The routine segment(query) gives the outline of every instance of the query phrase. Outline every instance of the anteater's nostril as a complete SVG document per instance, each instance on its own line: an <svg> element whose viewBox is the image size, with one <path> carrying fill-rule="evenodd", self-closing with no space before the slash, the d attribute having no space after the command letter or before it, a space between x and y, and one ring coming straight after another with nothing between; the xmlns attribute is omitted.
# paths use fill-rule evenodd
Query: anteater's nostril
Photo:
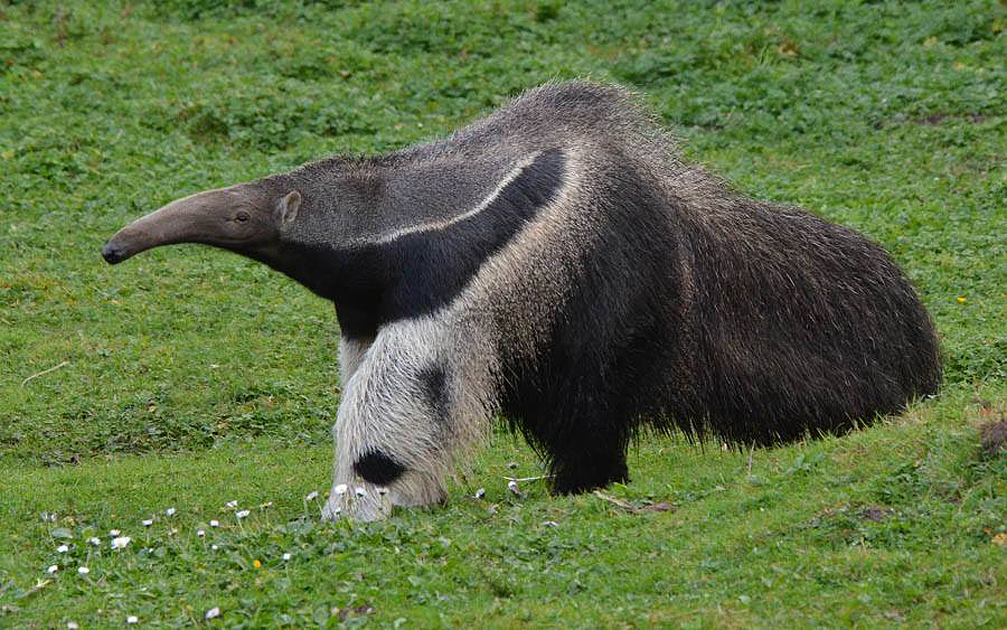
<svg viewBox="0 0 1007 630"><path fill-rule="evenodd" d="M101 253L106 262L110 264L115 264L121 261L123 259L121 250L110 243L107 243L102 249Z"/></svg>

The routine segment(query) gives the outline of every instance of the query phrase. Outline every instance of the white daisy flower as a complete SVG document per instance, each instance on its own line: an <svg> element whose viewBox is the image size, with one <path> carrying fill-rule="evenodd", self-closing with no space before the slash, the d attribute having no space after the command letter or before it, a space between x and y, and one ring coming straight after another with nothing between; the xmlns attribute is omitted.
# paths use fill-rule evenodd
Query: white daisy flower
<svg viewBox="0 0 1007 630"><path fill-rule="evenodd" d="M204 618L208 620L218 617L220 614L220 610L217 606L206 611Z"/></svg>
<svg viewBox="0 0 1007 630"><path fill-rule="evenodd" d="M142 522L143 526L148 527L152 525L153 523L153 519L143 519Z"/></svg>
<svg viewBox="0 0 1007 630"><path fill-rule="evenodd" d="M78 630L79 626L76 622L72 621L67 621L67 626L68 630Z"/></svg>
<svg viewBox="0 0 1007 630"><path fill-rule="evenodd" d="M58 570L58 565L52 565L47 568L47 573L52 574L56 573Z"/></svg>
<svg viewBox="0 0 1007 630"><path fill-rule="evenodd" d="M57 547L57 552L61 553L65 553L68 552L69 548L67 544L63 544Z"/></svg>
<svg viewBox="0 0 1007 630"><path fill-rule="evenodd" d="M211 547L212 550L218 550L219 548L217 544L212 544Z"/></svg>
<svg viewBox="0 0 1007 630"><path fill-rule="evenodd" d="M165 512L166 516L170 517L175 515L177 509L173 507L169 507Z"/></svg>
<svg viewBox="0 0 1007 630"><path fill-rule="evenodd" d="M290 560L292 556L291 553L287 552L282 555L282 559L285 561Z"/></svg>
<svg viewBox="0 0 1007 630"><path fill-rule="evenodd" d="M121 534L120 530L116 529L113 529L109 531L109 536L116 537L117 537Z"/></svg>
<svg viewBox="0 0 1007 630"><path fill-rule="evenodd" d="M134 615L129 615L131 616L127 616L126 621L127 624L134 624L138 623L138 617Z"/></svg>
<svg viewBox="0 0 1007 630"><path fill-rule="evenodd" d="M89 568L85 566L82 566L78 567L78 573L82 575L86 575L90 572Z"/></svg>
<svg viewBox="0 0 1007 630"><path fill-rule="evenodd" d="M313 500L318 497L318 492L316 491L311 491L305 498L305 502L309 502Z"/></svg>
<svg viewBox="0 0 1007 630"><path fill-rule="evenodd" d="M112 549L122 549L126 547L129 543L131 541L131 537L117 537L112 540L111 545Z"/></svg>
<svg viewBox="0 0 1007 630"><path fill-rule="evenodd" d="M211 520L209 524L212 527L218 527L219 525L219 521L215 519L213 520Z"/></svg>
<svg viewBox="0 0 1007 630"><path fill-rule="evenodd" d="M90 543L96 546L98 546L101 544L101 540L96 537L92 537L88 539Z"/></svg>
<svg viewBox="0 0 1007 630"><path fill-rule="evenodd" d="M198 537L202 537L205 536L205 531L201 529L199 530L197 530L196 534Z"/></svg>
<svg viewBox="0 0 1007 630"><path fill-rule="evenodd" d="M250 510L241 510L236 513L236 517L239 519L242 519L246 517L250 514Z"/></svg>
<svg viewBox="0 0 1007 630"><path fill-rule="evenodd" d="M236 508L238 503L237 500L233 500L226 503L226 507L231 508Z"/></svg>

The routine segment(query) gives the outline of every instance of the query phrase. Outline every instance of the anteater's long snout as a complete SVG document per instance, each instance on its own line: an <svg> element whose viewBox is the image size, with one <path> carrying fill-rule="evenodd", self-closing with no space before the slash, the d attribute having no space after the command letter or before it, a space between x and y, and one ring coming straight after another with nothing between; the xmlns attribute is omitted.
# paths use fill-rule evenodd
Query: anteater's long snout
<svg viewBox="0 0 1007 630"><path fill-rule="evenodd" d="M225 222L220 218L233 204L234 196L223 190L213 190L200 193L174 201L154 212L137 220L123 228L107 241L100 252L108 264L117 264L139 253L155 247L180 243L195 242L214 244L221 236L219 226Z"/></svg>

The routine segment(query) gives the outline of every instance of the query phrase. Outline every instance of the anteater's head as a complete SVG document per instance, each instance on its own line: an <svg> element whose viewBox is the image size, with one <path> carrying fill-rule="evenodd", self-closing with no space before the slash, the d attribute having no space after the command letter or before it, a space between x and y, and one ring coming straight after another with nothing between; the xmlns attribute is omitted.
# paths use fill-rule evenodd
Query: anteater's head
<svg viewBox="0 0 1007 630"><path fill-rule="evenodd" d="M203 192L177 200L126 226L112 237L102 249L102 255L109 264L119 263L145 250L164 245L183 243L199 243L212 245L256 258L267 258L279 243L284 226L293 221L301 203L301 194L296 190L249 184Z"/></svg>

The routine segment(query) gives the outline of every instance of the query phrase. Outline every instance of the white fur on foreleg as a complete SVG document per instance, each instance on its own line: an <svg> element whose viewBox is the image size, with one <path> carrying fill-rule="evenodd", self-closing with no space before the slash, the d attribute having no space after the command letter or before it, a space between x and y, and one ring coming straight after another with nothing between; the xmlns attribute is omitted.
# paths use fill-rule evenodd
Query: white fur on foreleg
<svg viewBox="0 0 1007 630"><path fill-rule="evenodd" d="M322 514L325 519L349 518L366 522L388 517L392 505L413 507L434 505L445 500L445 483L457 454L476 442L489 422L491 393L486 343L475 343L471 336L459 334L469 328L453 326L443 321L423 318L384 326L345 381L333 434L336 446L333 490ZM348 353L346 367L355 366ZM386 485L387 492L379 492L378 484ZM463 382L456 374L466 374Z"/></svg>

